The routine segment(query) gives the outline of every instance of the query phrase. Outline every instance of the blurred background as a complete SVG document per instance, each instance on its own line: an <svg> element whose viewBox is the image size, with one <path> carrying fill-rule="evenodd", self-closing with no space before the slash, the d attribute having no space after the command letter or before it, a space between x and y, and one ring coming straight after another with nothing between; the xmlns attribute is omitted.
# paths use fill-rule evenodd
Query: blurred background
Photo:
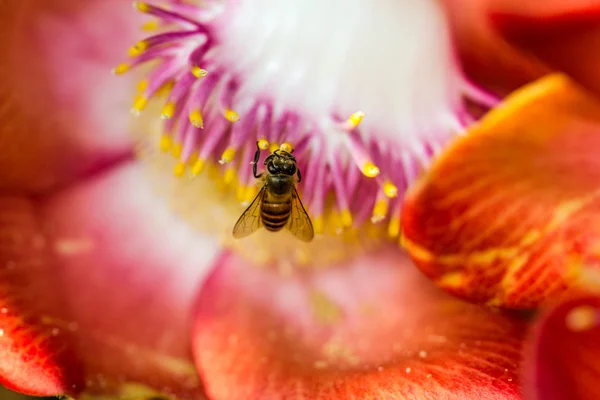
<svg viewBox="0 0 600 400"><path fill-rule="evenodd" d="M0 400L29 400L33 399L42 400L56 400L59 398L53 397L35 397L27 396L13 392L7 389L2 386L0 386Z"/></svg>

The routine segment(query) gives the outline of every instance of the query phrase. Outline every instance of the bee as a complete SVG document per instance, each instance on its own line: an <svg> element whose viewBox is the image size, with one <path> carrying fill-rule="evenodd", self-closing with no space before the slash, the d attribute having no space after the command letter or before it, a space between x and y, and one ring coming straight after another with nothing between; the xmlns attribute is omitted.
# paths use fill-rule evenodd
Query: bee
<svg viewBox="0 0 600 400"><path fill-rule="evenodd" d="M310 219L301 201L296 188L296 183L301 182L301 174L294 156L290 153L281 149L277 149L265 159L266 173L264 184L255 198L238 220L233 229L233 237L240 238L250 235L263 225L267 230L275 232L281 230L285 225L295 237L310 243L314 236L314 230ZM258 179L262 177L263 173L257 175L257 167L261 150L257 141L257 150L254 157L253 166L253 176ZM297 181L293 175L297 174Z"/></svg>

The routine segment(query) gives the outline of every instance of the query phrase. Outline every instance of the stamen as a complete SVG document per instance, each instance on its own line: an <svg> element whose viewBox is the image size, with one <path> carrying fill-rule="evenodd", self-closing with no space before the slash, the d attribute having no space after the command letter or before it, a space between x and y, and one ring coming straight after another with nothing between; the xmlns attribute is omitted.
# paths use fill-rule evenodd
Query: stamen
<svg viewBox="0 0 600 400"><path fill-rule="evenodd" d="M461 99L466 96L486 107L495 105L497 100L465 79L455 65L442 10L436 2L429 0L411 3L407 13L402 2L385 2L367 13L372 21L364 15L366 0L356 0L346 4L345 18L340 18L337 2L316 0L258 3L241 0L237 2L202 2L198 5L177 0L166 0L167 8L135 0L134 8L154 18L143 29L160 31L135 43L129 50L129 60L114 67L113 74L120 75L148 62L154 62L152 70L138 85L132 108L134 114L139 114L161 95L167 96L160 115L163 126L158 148L175 156L173 175L194 177L206 172L219 188L247 206L259 191L252 169L256 146L263 151L257 166L264 173L263 159L276 150L294 153L302 178L297 188L311 217L316 234L344 234L379 224L376 231L395 240L399 237L403 193L433 156L471 118ZM313 5L318 6L322 15L311 29L293 29L314 15ZM390 32L403 38L406 29L416 30L414 36L388 45ZM424 64L431 66L423 80L416 73ZM371 61L385 59L391 61L380 64Z"/></svg>

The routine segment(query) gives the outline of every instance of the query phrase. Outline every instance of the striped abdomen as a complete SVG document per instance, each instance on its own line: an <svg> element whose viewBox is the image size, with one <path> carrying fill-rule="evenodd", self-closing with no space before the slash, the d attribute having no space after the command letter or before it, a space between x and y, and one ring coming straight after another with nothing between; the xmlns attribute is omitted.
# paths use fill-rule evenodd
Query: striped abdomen
<svg viewBox="0 0 600 400"><path fill-rule="evenodd" d="M266 229L272 231L277 231L283 228L288 221L291 213L291 205L292 199L290 195L274 195L267 192L264 197L261 209L261 215L262 221Z"/></svg>

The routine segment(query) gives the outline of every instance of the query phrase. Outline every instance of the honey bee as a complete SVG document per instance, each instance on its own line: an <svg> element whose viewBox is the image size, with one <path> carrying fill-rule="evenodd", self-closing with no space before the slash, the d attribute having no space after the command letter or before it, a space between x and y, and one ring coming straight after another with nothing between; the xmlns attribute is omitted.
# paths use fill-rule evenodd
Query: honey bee
<svg viewBox="0 0 600 400"><path fill-rule="evenodd" d="M290 153L281 149L277 149L265 159L266 173L264 184L255 198L236 223L233 229L233 237L240 238L250 235L263 225L267 230L275 232L281 230L285 225L295 237L310 243L314 236L313 226L296 190L296 183L301 182L301 173L297 166L295 157ZM253 173L255 178L261 178L263 173L257 175L257 167L261 150L257 141L257 150L254 157L253 166ZM297 182L293 176L297 173Z"/></svg>

